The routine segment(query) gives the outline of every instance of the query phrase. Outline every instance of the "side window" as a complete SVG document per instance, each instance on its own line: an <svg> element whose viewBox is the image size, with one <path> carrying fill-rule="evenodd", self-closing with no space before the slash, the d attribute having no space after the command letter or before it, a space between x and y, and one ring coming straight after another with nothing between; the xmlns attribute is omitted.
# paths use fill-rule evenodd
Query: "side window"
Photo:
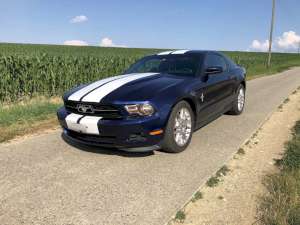
<svg viewBox="0 0 300 225"><path fill-rule="evenodd" d="M222 67L224 72L225 71L227 70L227 64L224 58L218 55L213 54L209 54L206 58L205 63L205 68L212 67Z"/></svg>

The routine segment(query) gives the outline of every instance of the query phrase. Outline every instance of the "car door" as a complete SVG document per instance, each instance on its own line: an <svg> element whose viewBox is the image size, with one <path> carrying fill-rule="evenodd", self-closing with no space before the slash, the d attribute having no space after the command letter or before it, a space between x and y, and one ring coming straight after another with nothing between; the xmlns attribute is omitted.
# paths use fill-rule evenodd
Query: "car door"
<svg viewBox="0 0 300 225"><path fill-rule="evenodd" d="M198 89L196 94L199 106L199 112L198 114L200 119L198 121L201 123L215 117L220 114L223 113L225 108L228 104L229 99L232 94L232 86L229 80L228 68L227 64L225 60L221 55L214 53L208 53L204 60L203 69L200 75L200 78L202 82L202 86ZM212 74L207 74L206 72L208 68L223 68L220 72Z"/></svg>

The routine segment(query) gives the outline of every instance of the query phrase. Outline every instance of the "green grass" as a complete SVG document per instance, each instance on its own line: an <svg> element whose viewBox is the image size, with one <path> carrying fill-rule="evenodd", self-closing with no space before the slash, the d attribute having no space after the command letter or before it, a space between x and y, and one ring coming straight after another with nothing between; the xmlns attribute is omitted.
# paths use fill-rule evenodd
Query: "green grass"
<svg viewBox="0 0 300 225"><path fill-rule="evenodd" d="M193 202L197 202L196 201L203 198L203 196L202 192L198 191L194 194L194 195L191 201Z"/></svg>
<svg viewBox="0 0 300 225"><path fill-rule="evenodd" d="M246 154L245 153L245 150L243 148L239 148L237 152L237 154L242 155Z"/></svg>
<svg viewBox="0 0 300 225"><path fill-rule="evenodd" d="M186 215L184 211L183 210L179 210L176 214L175 216L175 220L181 223L183 223L186 218Z"/></svg>
<svg viewBox="0 0 300 225"><path fill-rule="evenodd" d="M206 183L206 185L210 187L214 187L218 185L218 184L221 180L220 178L227 175L227 173L231 170L225 165L223 166L216 172L215 176L213 176L210 178L209 179Z"/></svg>
<svg viewBox="0 0 300 225"><path fill-rule="evenodd" d="M58 102L53 102L44 98L40 98L12 105L6 106L0 105L0 142L4 142L17 136L27 134L46 128L50 128L57 124L56 120L55 115L56 110L62 105Z"/></svg>
<svg viewBox="0 0 300 225"><path fill-rule="evenodd" d="M300 121L298 121L294 128L293 138L286 144L285 148L285 152L283 158L276 164L280 167L280 172L275 174L269 175L264 179L264 184L268 192L265 196L262 197L259 209L261 223L265 225L300 225Z"/></svg>

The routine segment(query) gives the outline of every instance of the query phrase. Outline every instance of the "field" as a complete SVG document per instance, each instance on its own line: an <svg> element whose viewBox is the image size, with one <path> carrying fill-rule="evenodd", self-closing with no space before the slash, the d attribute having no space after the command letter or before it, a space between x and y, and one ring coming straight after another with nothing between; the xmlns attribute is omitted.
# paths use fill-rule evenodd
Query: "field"
<svg viewBox="0 0 300 225"><path fill-rule="evenodd" d="M60 46L20 44L0 44L0 72L1 76L0 89L0 103L5 103L14 102L38 96L59 96L65 91L78 84L85 83L121 73L132 63L142 56L162 51L158 49L140 49L118 48L82 47L64 46ZM296 54L282 54L278 53L273 55L273 66L269 69L265 67L267 55L263 53L237 52L224 52L239 64L243 66L247 69L249 78L264 74L269 74L281 71L290 67L300 65L300 56Z"/></svg>

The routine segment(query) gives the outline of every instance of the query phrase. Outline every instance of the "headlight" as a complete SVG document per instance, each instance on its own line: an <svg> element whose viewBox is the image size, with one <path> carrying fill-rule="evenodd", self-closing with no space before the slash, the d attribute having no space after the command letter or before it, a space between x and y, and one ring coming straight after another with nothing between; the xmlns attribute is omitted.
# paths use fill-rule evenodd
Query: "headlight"
<svg viewBox="0 0 300 225"><path fill-rule="evenodd" d="M153 114L154 113L154 109L153 106L147 103L143 103L145 104L138 104L126 105L125 108L130 115L134 115L149 116Z"/></svg>

